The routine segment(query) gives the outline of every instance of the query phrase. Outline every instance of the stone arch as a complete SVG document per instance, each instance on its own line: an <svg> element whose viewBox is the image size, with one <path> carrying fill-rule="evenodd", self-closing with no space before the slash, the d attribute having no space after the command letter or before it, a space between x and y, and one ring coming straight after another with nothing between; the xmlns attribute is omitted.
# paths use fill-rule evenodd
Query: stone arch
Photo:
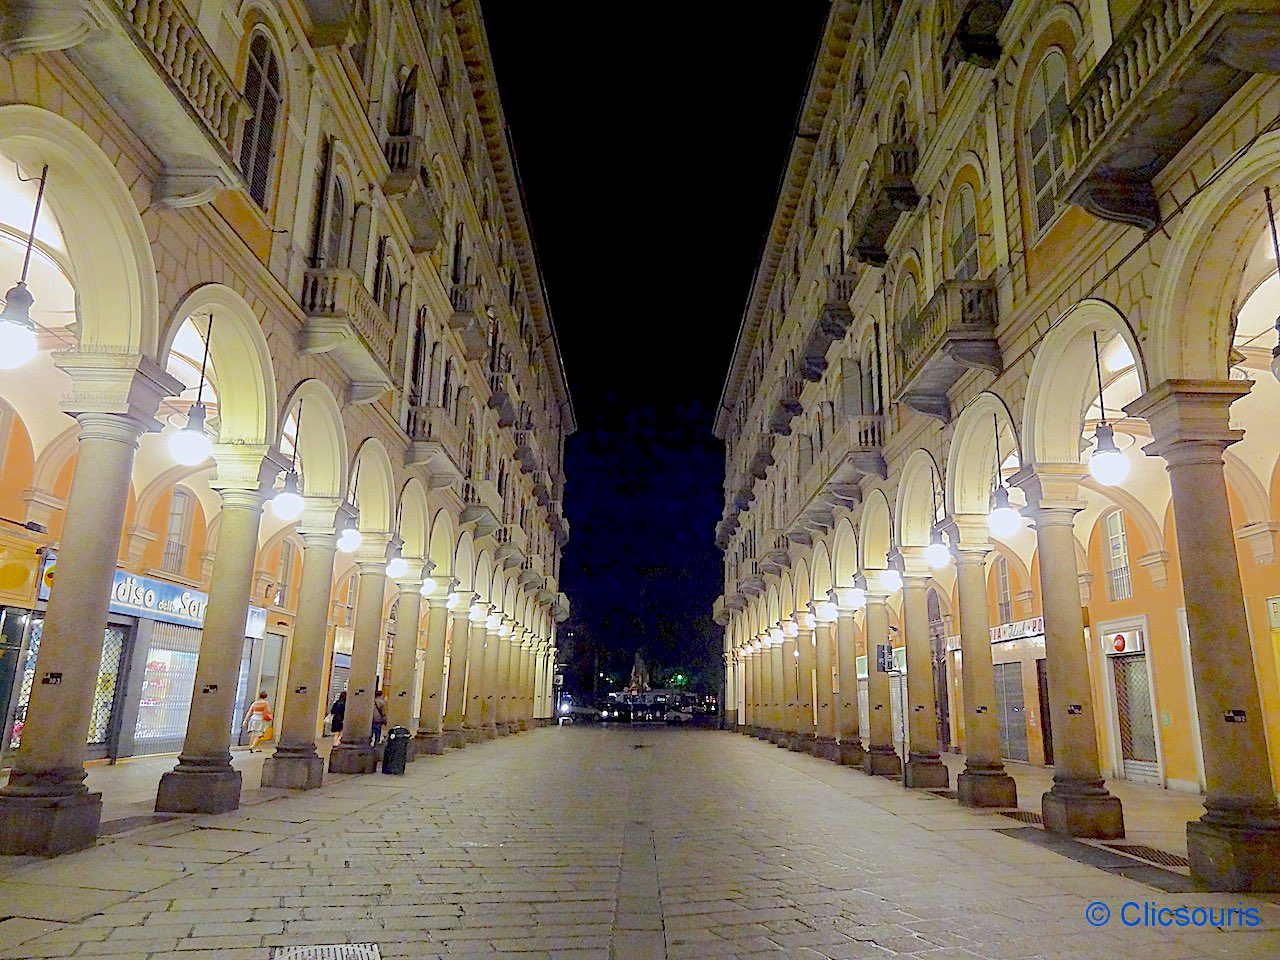
<svg viewBox="0 0 1280 960"><path fill-rule="evenodd" d="M851 587L859 568L858 539L851 521L847 517L841 519L836 529L833 541L832 560L832 570L836 587Z"/></svg>
<svg viewBox="0 0 1280 960"><path fill-rule="evenodd" d="M941 473L932 454L924 449L917 449L908 457L898 484L894 529L895 542L901 547L923 547L929 545L937 516L937 508L943 489Z"/></svg>
<svg viewBox="0 0 1280 960"><path fill-rule="evenodd" d="M59 224L74 273L80 350L86 353L138 354L154 361L158 360L159 322L156 270L148 235L135 202L113 163L97 143L68 119L27 103L0 106L0 153L23 166L29 175L49 164L46 201Z"/></svg>
<svg viewBox="0 0 1280 960"><path fill-rule="evenodd" d="M996 428L1000 433L1000 452L1003 457L1015 452L1021 462L1022 458L1014 421L1003 399L991 392L983 392L966 405L959 417L953 434L945 477L946 506L950 516L980 514L985 516L990 509L994 478L997 471L996 456Z"/></svg>
<svg viewBox="0 0 1280 960"><path fill-rule="evenodd" d="M437 580L456 576L454 569L454 554L455 536L452 518L447 510L439 509L431 520L430 530L428 558L436 564L433 573Z"/></svg>
<svg viewBox="0 0 1280 960"><path fill-rule="evenodd" d="M208 472L209 467L205 465L190 466L176 465L161 472L148 483L138 492L135 507L135 523L144 524L164 496L179 484L183 484L192 477ZM205 511L211 517L218 509L209 510L210 505L200 493L193 489L192 493Z"/></svg>
<svg viewBox="0 0 1280 960"><path fill-rule="evenodd" d="M1163 255L1147 333L1150 386L1172 379L1227 379L1234 326L1233 313L1242 277L1259 235L1268 228L1262 186L1277 185L1276 171L1280 169L1280 131L1260 137L1241 158L1220 172L1212 184L1189 201L1174 226L1171 240Z"/></svg>
<svg viewBox="0 0 1280 960"><path fill-rule="evenodd" d="M1089 490L1110 501L1125 512L1127 522L1130 518L1151 550L1163 549L1164 539L1163 532L1159 523L1142 501L1122 487L1116 486L1104 486L1088 476L1081 480L1081 487ZM1109 512L1108 508L1099 511L1095 523ZM1081 571L1087 571L1087 564L1077 567ZM1085 533L1086 542L1091 534L1091 530Z"/></svg>
<svg viewBox="0 0 1280 960"><path fill-rule="evenodd" d="M499 601L493 596L493 579L494 565L488 550L484 548L476 558L473 586L475 591L480 596L480 603L495 604Z"/></svg>
<svg viewBox="0 0 1280 960"><path fill-rule="evenodd" d="M820 602L826 600L829 590L835 585L833 580L831 559L825 543L818 542L815 546L812 559L812 567L811 571L812 583L811 596L813 600Z"/></svg>
<svg viewBox="0 0 1280 960"><path fill-rule="evenodd" d="M477 592L475 574L476 559L472 534L468 531L464 530L459 536L453 552L452 575L458 582L458 589L470 592Z"/></svg>
<svg viewBox="0 0 1280 960"><path fill-rule="evenodd" d="M347 447L341 411L330 389L320 380L309 379L299 382L284 405L285 414L280 421L281 431L291 411L301 430L296 440L303 492L309 497L345 500L348 494ZM276 442L279 447L284 437L278 437ZM301 414L301 422L296 419Z"/></svg>
<svg viewBox="0 0 1280 960"><path fill-rule="evenodd" d="M1122 338L1133 356L1142 390L1148 387L1146 368L1137 338L1123 314L1114 305L1098 299L1086 299L1070 308L1051 328L1039 343L1031 369L1023 411L1022 429L1026 458L1029 463L1079 463L1085 414L1098 395L1092 334L1109 341L1118 336Z"/></svg>
<svg viewBox="0 0 1280 960"><path fill-rule="evenodd" d="M276 383L270 351L258 317L239 293L223 284L209 283L194 288L177 305L167 325L160 353L160 363L165 364L180 327L192 317L210 314L214 318L208 350L213 363L210 378L217 392L218 404L218 441L224 443L271 444L278 430ZM194 325L202 341L206 339L206 323Z"/></svg>
<svg viewBox="0 0 1280 960"><path fill-rule="evenodd" d="M883 491L878 489L871 492L864 504L859 530L860 562L859 567L863 572L886 569L888 565L888 555L892 547L892 520L891 509L887 498Z"/></svg>
<svg viewBox="0 0 1280 960"><path fill-rule="evenodd" d="M403 542L403 554L406 558L415 560L426 559L428 551L428 509L426 492L420 480L415 477L408 480L402 488L399 499L399 522L398 529Z"/></svg>
<svg viewBox="0 0 1280 960"><path fill-rule="evenodd" d="M809 570L809 564L802 558L796 562L794 582L794 612L806 611L811 597L811 588L812 582Z"/></svg>
<svg viewBox="0 0 1280 960"><path fill-rule="evenodd" d="M389 533L395 530L395 503L394 476L388 453L379 439L371 437L365 439L360 445L356 455L353 475L358 471L357 484L353 494L359 513L359 527L361 531L372 533Z"/></svg>
<svg viewBox="0 0 1280 960"><path fill-rule="evenodd" d="M1264 523L1270 521L1270 506L1266 490L1257 476L1238 455L1229 449L1223 452L1224 472L1230 488L1237 496L1244 511L1246 523Z"/></svg>

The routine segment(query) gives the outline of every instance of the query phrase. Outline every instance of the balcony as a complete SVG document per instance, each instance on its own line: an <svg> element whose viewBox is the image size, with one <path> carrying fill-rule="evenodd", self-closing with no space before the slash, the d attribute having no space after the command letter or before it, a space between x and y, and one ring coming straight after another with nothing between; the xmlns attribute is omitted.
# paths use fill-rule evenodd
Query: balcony
<svg viewBox="0 0 1280 960"><path fill-rule="evenodd" d="M456 285L451 292L450 299L453 310L449 320L449 326L458 336L461 343L463 355L467 360L480 360L488 353L488 335L487 326L478 313L478 288Z"/></svg>
<svg viewBox="0 0 1280 960"><path fill-rule="evenodd" d="M1010 5L1009 0L951 0L952 11L950 20L955 26L946 43L943 55L944 60L954 64L958 62L968 62L980 67L993 68L998 61L1001 51L997 34Z"/></svg>
<svg viewBox="0 0 1280 960"><path fill-rule="evenodd" d="M885 433L885 417L876 415L854 415L837 419L836 432L829 446L832 450L841 452L847 462L857 473L882 479L887 478L887 466L883 456Z"/></svg>
<svg viewBox="0 0 1280 960"><path fill-rule="evenodd" d="M903 213L914 209L919 199L913 181L918 159L916 146L911 143L886 143L877 147L851 213L852 239L856 260L881 268L887 263L886 243L891 232Z"/></svg>
<svg viewBox="0 0 1280 960"><path fill-rule="evenodd" d="M555 603L552 610L553 618L557 623L563 622L569 618L571 614L571 605L568 597L562 591L556 594Z"/></svg>
<svg viewBox="0 0 1280 960"><path fill-rule="evenodd" d="M912 327L898 331L896 355L897 400L918 411L946 422L951 418L948 392L968 369L980 368L999 373L1002 368L1002 358L996 336L999 300L992 281L953 281L941 284Z"/></svg>
<svg viewBox="0 0 1280 960"><path fill-rule="evenodd" d="M495 537L498 543L496 554L497 559L508 569L514 569L522 566L527 559L528 539L526 532L519 525L509 524L497 530Z"/></svg>
<svg viewBox="0 0 1280 960"><path fill-rule="evenodd" d="M460 481L465 471L462 449L463 442L460 431L444 408L432 405L410 407L409 416L409 443L406 455L406 467L426 466L429 471L429 486L434 489L451 485Z"/></svg>
<svg viewBox="0 0 1280 960"><path fill-rule="evenodd" d="M774 465L771 439L767 434L759 439L748 463L748 474L755 479L765 479L768 468Z"/></svg>
<svg viewBox="0 0 1280 960"><path fill-rule="evenodd" d="M428 162L425 139L419 135L388 135L385 147L385 155L389 168L389 172L383 184L383 192L390 197L399 197L411 192L420 181L420 171Z"/></svg>
<svg viewBox="0 0 1280 960"><path fill-rule="evenodd" d="M349 36L352 12L350 0L303 0L302 6L308 13L312 26L310 36L312 47L321 48L345 43Z"/></svg>
<svg viewBox="0 0 1280 960"><path fill-rule="evenodd" d="M422 254L436 247L443 240L443 229L441 216L442 204L430 181L428 148L424 137L417 135L389 136L384 150L390 171L383 185L385 195L398 198L410 229L410 246L414 253Z"/></svg>
<svg viewBox="0 0 1280 960"><path fill-rule="evenodd" d="M541 572L534 568L533 563L534 558L528 558L523 565L518 580L521 586L531 593L535 593L545 585L545 578Z"/></svg>
<svg viewBox="0 0 1280 960"><path fill-rule="evenodd" d="M803 411L803 405L800 400L802 385L798 379L792 377L785 382L769 420L769 428L771 433L787 437L791 432L790 425L793 419Z"/></svg>
<svg viewBox="0 0 1280 960"><path fill-rule="evenodd" d="M821 315L811 328L800 357L800 372L803 379L812 382L819 382L825 373L828 365L826 357L831 346L843 339L854 320L849 304L859 276L858 272L831 275L828 279L827 289Z"/></svg>
<svg viewBox="0 0 1280 960"><path fill-rule="evenodd" d="M778 576L791 567L791 560L788 541L785 535L779 533L774 535L770 540L771 546L760 562L760 568L765 574Z"/></svg>
<svg viewBox="0 0 1280 960"><path fill-rule="evenodd" d="M722 595L717 597L713 604L712 615L713 613L713 621L719 625L724 626L728 624L729 620L726 610L725 597Z"/></svg>
<svg viewBox="0 0 1280 960"><path fill-rule="evenodd" d="M742 578L738 585L738 592L748 596L759 596L763 594L767 587L766 583L762 576L757 572L753 572Z"/></svg>
<svg viewBox="0 0 1280 960"><path fill-rule="evenodd" d="M516 431L516 456L521 465L521 471L527 475L539 473L543 467L541 454L535 438L534 431L530 428L526 428Z"/></svg>
<svg viewBox="0 0 1280 960"><path fill-rule="evenodd" d="M504 428L512 426L516 420L519 398L514 375L508 372L491 371L489 377L490 395L486 405L497 412L498 426Z"/></svg>
<svg viewBox="0 0 1280 960"><path fill-rule="evenodd" d="M351 403L370 402L393 387L390 369L395 333L394 325L355 272L348 269L313 268L304 273L301 305L307 317L300 334L299 349L302 354L331 353L351 382Z"/></svg>
<svg viewBox="0 0 1280 960"><path fill-rule="evenodd" d="M0 57L62 50L88 80L88 86L113 102L137 135L160 162L162 170L152 199L164 205L178 207L206 203L226 189L244 189L244 180L234 159L236 141L248 108L239 89L204 38L196 20L181 0L101 0L96 3L13 0L0 6Z"/></svg>
<svg viewBox="0 0 1280 960"><path fill-rule="evenodd" d="M1151 230L1161 221L1153 180L1254 73L1280 73L1280 1L1264 0L1150 0L1143 3L1097 64L1070 105L1067 120L1076 165L1064 189L1064 196L1099 217Z"/></svg>
<svg viewBox="0 0 1280 960"><path fill-rule="evenodd" d="M474 536L479 537L492 536L501 528L502 501L492 481L474 477L464 481L462 485L463 509L461 515L461 523L472 527Z"/></svg>

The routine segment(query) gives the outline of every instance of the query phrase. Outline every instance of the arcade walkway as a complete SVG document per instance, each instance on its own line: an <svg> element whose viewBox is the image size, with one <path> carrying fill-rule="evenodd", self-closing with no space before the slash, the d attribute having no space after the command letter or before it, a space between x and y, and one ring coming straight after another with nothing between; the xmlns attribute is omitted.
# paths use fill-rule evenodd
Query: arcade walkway
<svg viewBox="0 0 1280 960"><path fill-rule="evenodd" d="M967 810L948 800L716 730L547 728L413 763L404 778L376 775L337 779L312 794L255 793L252 804L228 815L174 819L107 836L96 848L50 861L0 862L0 956L267 960L277 945L377 943L383 957L542 960L643 960L730 957L849 960L907 955L944 960L1037 957L1141 958L1150 960L1280 955L1280 906L1245 896L1188 892L1186 878L1082 843L1055 849L1034 842L1044 834L1000 814ZM1129 901L1163 906L1256 908L1262 925L1250 931L1124 927L1119 917ZM1111 908L1110 923L1091 927L1085 909L1095 900Z"/></svg>

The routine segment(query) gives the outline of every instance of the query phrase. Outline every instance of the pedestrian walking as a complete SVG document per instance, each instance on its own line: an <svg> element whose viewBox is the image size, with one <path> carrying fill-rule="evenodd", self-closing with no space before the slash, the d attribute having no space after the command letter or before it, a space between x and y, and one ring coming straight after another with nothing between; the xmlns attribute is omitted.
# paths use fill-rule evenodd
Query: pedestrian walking
<svg viewBox="0 0 1280 960"><path fill-rule="evenodd" d="M376 746L380 742L383 729L386 723L387 702L384 690L378 689L375 695L372 722L372 730L371 743Z"/></svg>
<svg viewBox="0 0 1280 960"><path fill-rule="evenodd" d="M270 739L273 717L266 691L261 691L256 699L250 706L241 725L246 728L252 737L249 747L251 753L260 752L258 748L259 744Z"/></svg>
<svg viewBox="0 0 1280 960"><path fill-rule="evenodd" d="M344 726L347 692L343 690L331 706L330 710L331 718L331 728L333 735L333 745L338 746Z"/></svg>

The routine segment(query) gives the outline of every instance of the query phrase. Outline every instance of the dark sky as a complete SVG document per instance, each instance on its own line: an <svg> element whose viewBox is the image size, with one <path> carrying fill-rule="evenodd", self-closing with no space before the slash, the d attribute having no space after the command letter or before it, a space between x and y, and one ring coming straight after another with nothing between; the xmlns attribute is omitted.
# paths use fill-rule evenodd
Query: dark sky
<svg viewBox="0 0 1280 960"><path fill-rule="evenodd" d="M674 666L709 645L711 604L721 589L721 559L712 537L722 508L723 450L710 429L828 5L824 0L796 0L756 10L723 3L611 5L484 0L483 7L499 83L579 424L567 447L565 511L572 528L560 578L579 622L625 665L639 646L649 659Z"/></svg>

